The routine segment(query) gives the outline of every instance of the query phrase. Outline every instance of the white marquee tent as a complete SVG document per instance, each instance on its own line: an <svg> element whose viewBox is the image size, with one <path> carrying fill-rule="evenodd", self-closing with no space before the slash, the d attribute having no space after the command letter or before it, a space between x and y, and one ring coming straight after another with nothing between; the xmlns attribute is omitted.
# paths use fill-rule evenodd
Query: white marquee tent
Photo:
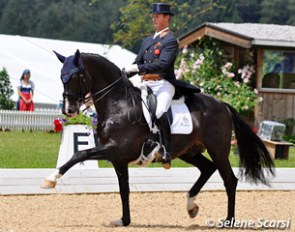
<svg viewBox="0 0 295 232"><path fill-rule="evenodd" d="M110 60L120 68L132 63L135 58L135 54L117 45L112 46L92 43L77 42L37 38L20 36L8 35L0 35L0 70L4 67L7 69L14 92L12 99L15 101L18 99L17 90L17 86L19 85L21 75L24 69L31 69L31 79L35 84L35 92L34 99L35 103L52 104L58 104L62 97L63 86L60 77L60 70L62 65L55 55L52 51L54 50L65 56L73 55L78 48L82 52L99 54Z"/></svg>

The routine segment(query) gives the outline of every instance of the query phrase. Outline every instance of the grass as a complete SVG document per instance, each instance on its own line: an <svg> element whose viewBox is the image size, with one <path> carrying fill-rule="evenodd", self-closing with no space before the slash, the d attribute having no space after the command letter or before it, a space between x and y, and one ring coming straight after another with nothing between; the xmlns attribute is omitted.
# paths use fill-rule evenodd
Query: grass
<svg viewBox="0 0 295 232"><path fill-rule="evenodd" d="M31 132L12 131L8 132L0 132L0 168L51 168L55 167L57 160L60 142L61 134L42 132Z"/></svg>
<svg viewBox="0 0 295 232"><path fill-rule="evenodd" d="M3 132L0 132L0 168L55 168L58 156L61 135L57 133L39 132L25 132L17 131ZM289 160L276 159L275 162L276 167L295 167L295 147L291 147L289 153ZM192 166L178 159L174 159L172 165L174 167L192 167ZM230 162L233 167L238 167L239 161L238 156L231 152L230 157ZM113 167L110 163L106 161L99 161L99 167ZM161 164L153 164L149 167L161 167ZM209 157L207 153L205 156Z"/></svg>

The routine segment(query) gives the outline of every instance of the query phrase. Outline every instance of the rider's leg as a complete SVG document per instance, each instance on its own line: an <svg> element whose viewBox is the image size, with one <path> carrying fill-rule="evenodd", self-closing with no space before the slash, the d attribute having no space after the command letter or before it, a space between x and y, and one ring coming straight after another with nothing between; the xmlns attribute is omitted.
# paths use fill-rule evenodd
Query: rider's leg
<svg viewBox="0 0 295 232"><path fill-rule="evenodd" d="M175 92L175 89L173 85L169 82L165 80L162 86L158 90L156 93L157 100L157 104L156 115L157 119L156 123L159 128L160 132L160 134L164 148L160 150L161 159L163 164L168 164L163 167L168 168L169 168L171 163L170 146L170 138L171 134L169 120L168 122L167 112L171 104L173 96Z"/></svg>
<svg viewBox="0 0 295 232"><path fill-rule="evenodd" d="M157 102L156 117L158 119L166 112L167 112L169 108L171 105L172 99L175 93L175 87L169 82L165 80L162 80L160 81L164 83L157 89L157 91L153 93L155 94L157 98ZM153 90L154 92L154 89Z"/></svg>
<svg viewBox="0 0 295 232"><path fill-rule="evenodd" d="M164 167L166 168L170 168L171 163L170 146L170 138L171 134L170 125L168 120L167 113L164 113L158 120L157 118L156 124L160 131L161 143L163 146L159 151L161 162L162 162Z"/></svg>

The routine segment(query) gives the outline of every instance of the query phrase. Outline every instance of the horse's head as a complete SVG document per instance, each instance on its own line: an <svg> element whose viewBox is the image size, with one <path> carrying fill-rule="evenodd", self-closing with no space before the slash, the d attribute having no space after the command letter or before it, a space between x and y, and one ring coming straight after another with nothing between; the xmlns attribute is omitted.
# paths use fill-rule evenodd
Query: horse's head
<svg viewBox="0 0 295 232"><path fill-rule="evenodd" d="M79 109L85 97L88 92L86 86L85 73L81 59L79 50L77 50L75 54L69 57L65 57L61 55L54 51L54 52L58 58L63 64L61 71L61 79L63 83L64 87L63 98L63 106L62 111L64 115L70 116L74 116L79 113Z"/></svg>

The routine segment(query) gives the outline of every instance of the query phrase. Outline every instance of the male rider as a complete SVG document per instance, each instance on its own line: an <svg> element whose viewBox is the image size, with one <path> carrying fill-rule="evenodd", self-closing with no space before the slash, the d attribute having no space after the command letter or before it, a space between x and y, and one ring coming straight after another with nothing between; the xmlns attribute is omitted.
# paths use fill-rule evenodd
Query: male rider
<svg viewBox="0 0 295 232"><path fill-rule="evenodd" d="M156 33L144 39L139 52L133 64L125 68L126 74L132 74L139 73L143 82L152 89L153 93L156 95L157 101L156 117L157 119L156 123L159 128L164 147L159 151L164 168L169 168L171 164L170 145L170 125L167 116L167 112L171 104L175 91L174 83L175 79L174 65L178 50L178 44L177 40L169 29L169 23L173 14L170 10L171 6L169 4L161 3L154 3L152 7L152 11L150 12L155 32Z"/></svg>

